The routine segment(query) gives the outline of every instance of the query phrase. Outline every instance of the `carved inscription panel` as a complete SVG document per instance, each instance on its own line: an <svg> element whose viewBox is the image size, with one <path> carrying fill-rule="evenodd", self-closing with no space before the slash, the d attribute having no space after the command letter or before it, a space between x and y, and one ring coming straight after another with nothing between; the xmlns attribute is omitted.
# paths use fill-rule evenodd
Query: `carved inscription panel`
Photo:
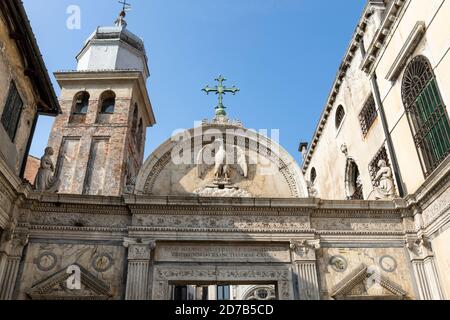
<svg viewBox="0 0 450 320"><path fill-rule="evenodd" d="M156 251L155 260L161 262L265 262L274 263L278 262L289 263L290 259L289 247L281 245L269 245L265 246L257 245L226 246L206 245L193 244L187 245L169 244L165 245L157 246Z"/></svg>

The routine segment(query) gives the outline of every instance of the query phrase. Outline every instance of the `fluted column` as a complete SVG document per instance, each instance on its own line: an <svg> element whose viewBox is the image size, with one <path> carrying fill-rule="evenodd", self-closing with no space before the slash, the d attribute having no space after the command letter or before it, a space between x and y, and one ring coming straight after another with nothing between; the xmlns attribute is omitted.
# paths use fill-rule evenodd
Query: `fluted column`
<svg viewBox="0 0 450 320"><path fill-rule="evenodd" d="M431 247L428 241L422 237L417 238L410 238L406 240L406 244L410 256L414 274L419 292L419 298L422 300L444 300L445 298L440 283L434 259L434 255L431 249Z"/></svg>
<svg viewBox="0 0 450 320"><path fill-rule="evenodd" d="M24 234L16 233L18 234L13 234L12 239L6 242L2 247L0 266L2 269L0 281L0 300L12 300L14 292L19 269L22 256L23 250L28 241L28 235Z"/></svg>
<svg viewBox="0 0 450 320"><path fill-rule="evenodd" d="M152 251L155 246L155 242L152 240L134 239L126 238L123 245L128 248L128 265L125 300L149 300L151 291L151 261Z"/></svg>
<svg viewBox="0 0 450 320"><path fill-rule="evenodd" d="M291 251L294 271L294 275L297 279L298 289L296 298L300 300L320 300L319 286L317 274L316 261L316 252L314 252L320 248L319 240L312 240L308 241L291 241Z"/></svg>

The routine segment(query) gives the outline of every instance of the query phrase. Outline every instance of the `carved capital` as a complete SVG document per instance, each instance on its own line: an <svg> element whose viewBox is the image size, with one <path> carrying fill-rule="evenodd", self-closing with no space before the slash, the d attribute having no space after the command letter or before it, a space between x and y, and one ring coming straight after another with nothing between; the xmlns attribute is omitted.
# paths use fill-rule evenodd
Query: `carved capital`
<svg viewBox="0 0 450 320"><path fill-rule="evenodd" d="M423 259L428 256L432 256L433 255L430 241L422 234L421 234L416 237L406 237L405 240L405 245L408 249L410 254L411 259Z"/></svg>
<svg viewBox="0 0 450 320"><path fill-rule="evenodd" d="M154 239L131 238L125 238L123 244L128 250L128 260L150 260L151 256L151 251L156 247L156 243Z"/></svg>
<svg viewBox="0 0 450 320"><path fill-rule="evenodd" d="M294 255L293 256L294 260L308 260L315 259L315 250L321 249L320 248L320 242L319 238L314 240L310 240L292 241L290 243L290 248Z"/></svg>
<svg viewBox="0 0 450 320"><path fill-rule="evenodd" d="M5 242L1 245L0 250L1 251L3 251L10 256L15 257L20 257L22 254L24 248L28 242L28 233L25 233L20 232L16 233L9 233L6 237Z"/></svg>

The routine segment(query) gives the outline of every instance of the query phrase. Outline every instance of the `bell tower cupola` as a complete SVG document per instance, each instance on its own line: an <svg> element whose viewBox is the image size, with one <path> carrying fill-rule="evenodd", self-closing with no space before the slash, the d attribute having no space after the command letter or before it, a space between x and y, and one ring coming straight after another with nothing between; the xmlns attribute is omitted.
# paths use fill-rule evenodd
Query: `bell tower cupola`
<svg viewBox="0 0 450 320"><path fill-rule="evenodd" d="M98 27L89 37L76 58L78 67L73 71L56 72L55 76L61 88L60 103L62 112L55 121L48 144L54 151L55 172L60 180L59 193L113 196L118 196L125 193L136 177L143 162L146 129L156 123L147 89L147 80L150 75L147 56L143 40L129 30L125 18L129 5L125 2L123 8L113 26Z"/></svg>

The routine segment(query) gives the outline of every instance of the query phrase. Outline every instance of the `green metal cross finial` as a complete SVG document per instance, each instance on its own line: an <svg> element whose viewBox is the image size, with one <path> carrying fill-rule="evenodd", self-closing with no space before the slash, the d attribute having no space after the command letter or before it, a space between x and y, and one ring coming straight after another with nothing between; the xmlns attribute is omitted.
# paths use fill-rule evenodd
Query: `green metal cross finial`
<svg viewBox="0 0 450 320"><path fill-rule="evenodd" d="M219 99L218 106L214 109L216 110L215 112L216 116L226 116L226 108L223 104L223 95L227 93L231 93L234 95L241 90L234 86L232 88L228 88L223 85L223 82L227 80L221 75L216 79L214 80L218 82L218 86L212 88L207 85L202 91L207 92L205 93L209 95L210 92L213 92L218 95L218 101Z"/></svg>

